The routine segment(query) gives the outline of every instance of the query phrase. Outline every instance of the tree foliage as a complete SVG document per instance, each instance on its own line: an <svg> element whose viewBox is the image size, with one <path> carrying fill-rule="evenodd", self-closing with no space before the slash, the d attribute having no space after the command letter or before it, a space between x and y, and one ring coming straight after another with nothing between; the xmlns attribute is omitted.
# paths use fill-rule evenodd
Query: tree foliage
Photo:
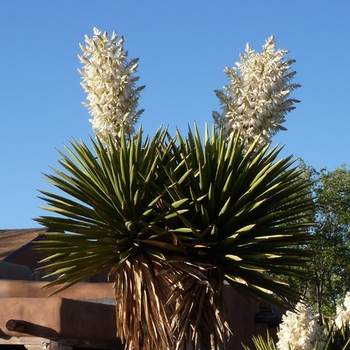
<svg viewBox="0 0 350 350"><path fill-rule="evenodd" d="M319 313L325 315L331 315L335 314L336 306L344 296L346 292L350 290L350 173L345 164L331 171L323 169L319 172L312 168L308 168L307 173L313 184L311 189L311 193L314 198L315 205L314 220L316 223L313 234L315 238L310 245L310 249L314 252L313 258L307 265L307 278L301 282L300 288L309 301L310 304L317 308Z"/></svg>

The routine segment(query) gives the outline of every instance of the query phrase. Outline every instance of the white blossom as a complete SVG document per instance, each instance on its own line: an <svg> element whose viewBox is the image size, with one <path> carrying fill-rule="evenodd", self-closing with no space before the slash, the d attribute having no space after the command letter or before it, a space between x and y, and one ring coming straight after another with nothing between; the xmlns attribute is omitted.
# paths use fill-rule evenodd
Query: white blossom
<svg viewBox="0 0 350 350"><path fill-rule="evenodd" d="M251 49L249 43L246 45L245 54L240 54L240 62L236 63L237 68L233 67L227 67L224 71L228 76L231 84L224 86L224 90L216 90L215 92L222 105L222 113L213 112L214 120L223 131L225 136L229 137L234 130L239 130L241 139L244 140L247 148L259 135L261 136L259 141L261 145L271 142L271 137L280 130L287 130L281 125L285 120L285 114L295 108L293 104L300 101L290 97L291 92L301 85L289 83L297 72L290 72L289 70L295 61L290 59L284 60L284 56L289 52L286 50L276 50L275 40L272 35L266 42L261 53L257 53Z"/></svg>
<svg viewBox="0 0 350 350"><path fill-rule="evenodd" d="M282 321L277 335L279 340L276 345L278 350L320 350L324 348L327 338L326 334L324 332L324 327L318 322L318 318L302 303L297 303L295 312L289 311L282 317Z"/></svg>
<svg viewBox="0 0 350 350"><path fill-rule="evenodd" d="M123 48L124 41L123 37L118 38L116 32L113 32L110 40L107 32L102 33L97 28L93 28L94 34L92 38L86 35L85 38L86 46L79 44L84 55L78 55L80 62L84 65L82 69L77 69L83 78L81 84L83 88L87 93L87 100L90 102L82 102L88 109L93 118L89 120L92 124L93 130L102 142L106 142L110 136L117 141L121 135L122 128L126 136L128 136L134 133L134 125L141 114L143 110L137 111L139 93L145 86L135 88L135 84L139 78L134 76L138 66L138 59L127 60L128 53Z"/></svg>
<svg viewBox="0 0 350 350"><path fill-rule="evenodd" d="M350 325L350 292L347 292L345 297L344 300L343 305L337 305L336 310L337 315L334 321L338 329L340 329L345 325Z"/></svg>

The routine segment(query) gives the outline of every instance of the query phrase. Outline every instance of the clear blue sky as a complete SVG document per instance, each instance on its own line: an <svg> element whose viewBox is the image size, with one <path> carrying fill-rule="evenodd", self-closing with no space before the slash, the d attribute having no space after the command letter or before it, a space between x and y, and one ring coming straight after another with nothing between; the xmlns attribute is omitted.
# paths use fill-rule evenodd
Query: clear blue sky
<svg viewBox="0 0 350 350"><path fill-rule="evenodd" d="M130 58L139 57L140 83L146 85L139 106L146 109L140 121L147 133L153 134L159 125L169 125L171 132L177 126L184 131L195 121L201 126L207 121L212 122L211 111L219 109L219 103L213 91L228 83L222 69L237 62L248 41L257 52L271 34L275 35L278 48L290 50L289 58L297 59L294 69L298 72L294 81L303 85L293 96L302 102L287 116L287 130L276 135L273 142L285 145L283 156L292 154L318 169L326 166L330 171L343 163L349 163L349 132L350 70L349 66L350 46L350 1L297 0L293 1L253 0L238 1L230 0L142 0L124 1L56 0L48 1L2 0L0 6L0 68L0 110L2 133L0 140L1 157L0 174L0 229L37 227L32 218L46 213L38 207L44 203L38 199L37 189L54 190L43 179L42 172L50 172L49 166L55 167L59 158L56 149L62 150L71 138L86 140L93 134L87 110L81 104L86 95L80 86L78 67L79 42L83 42L85 33L92 36L94 27L123 35Z"/></svg>

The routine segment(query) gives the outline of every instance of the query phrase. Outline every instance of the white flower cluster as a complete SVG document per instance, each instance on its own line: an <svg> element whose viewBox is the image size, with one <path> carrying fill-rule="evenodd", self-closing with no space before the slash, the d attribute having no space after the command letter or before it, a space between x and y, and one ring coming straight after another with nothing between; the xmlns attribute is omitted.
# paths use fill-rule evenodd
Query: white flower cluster
<svg viewBox="0 0 350 350"><path fill-rule="evenodd" d="M324 327L318 321L317 317L313 315L310 309L306 307L303 303L298 303L296 307L296 312L287 311L285 315L282 317L282 321L277 335L279 340L276 345L278 350L320 350L324 348L327 337L324 331Z"/></svg>
<svg viewBox="0 0 350 350"><path fill-rule="evenodd" d="M110 40L107 32L102 33L97 28L93 28L94 34L92 38L86 35L85 38L86 46L80 45L83 55L78 55L80 62L84 65L82 69L77 69L83 78L81 85L87 93L87 100L90 102L83 102L93 117L90 121L93 126L93 130L102 142L106 142L110 136L117 141L121 134L123 128L126 136L130 135L134 133L134 125L143 110L137 111L139 93L145 86L135 88L135 83L139 78L134 76L138 66L138 59L127 60L128 53L123 48L124 37L118 39L116 32L113 32Z"/></svg>
<svg viewBox="0 0 350 350"><path fill-rule="evenodd" d="M240 54L240 62L236 63L237 69L234 67L229 67L224 70L232 84L224 86L225 93L223 90L214 90L222 106L222 113L213 112L213 116L215 121L223 130L226 137L230 136L234 130L239 130L242 140L245 140L247 148L260 134L260 145L272 142L270 138L280 130L287 130L281 125L285 120L285 114L295 108L294 103L300 102L290 97L290 93L301 85L289 83L297 72L289 72L290 67L296 61L292 60L284 60L284 56L289 52L286 50L276 50L275 40L272 35L266 42L261 53L257 53L251 49L249 43L246 46L246 54Z"/></svg>
<svg viewBox="0 0 350 350"><path fill-rule="evenodd" d="M350 325L350 292L347 292L344 300L343 305L337 305L336 311L337 315L334 321L338 329L340 329L345 325Z"/></svg>

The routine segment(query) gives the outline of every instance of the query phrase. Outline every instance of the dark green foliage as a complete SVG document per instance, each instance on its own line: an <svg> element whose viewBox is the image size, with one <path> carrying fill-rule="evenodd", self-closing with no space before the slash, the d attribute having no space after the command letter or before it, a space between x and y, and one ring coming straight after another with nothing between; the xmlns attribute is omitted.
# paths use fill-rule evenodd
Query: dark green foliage
<svg viewBox="0 0 350 350"><path fill-rule="evenodd" d="M273 339L270 335L268 331L267 330L267 334L266 339L261 336L262 335L253 336L252 341L253 339L254 348L257 350L275 350L277 349L275 343ZM251 350L248 346L244 345L243 346L244 350Z"/></svg>
<svg viewBox="0 0 350 350"><path fill-rule="evenodd" d="M43 198L49 205L44 208L54 214L37 218L38 222L57 231L45 234L45 239L39 243L39 249L49 254L41 269L58 278L50 284L65 288L108 268L116 277L116 295L121 296L136 289L138 297L133 300L117 297L117 303L128 319L137 319L127 330L124 321L117 330L125 342L142 342L145 349L166 349L174 340L180 350L194 347L218 349L227 340L229 331L222 294L224 280L245 296L280 303L284 300L299 300L300 294L276 276L300 276L309 252L299 248L309 242L308 230L310 223L306 222L313 204L308 194L309 184L303 177L303 170L294 166L291 158L277 160L280 149L265 147L257 149L255 143L246 151L235 134L228 142L212 128L211 136L206 129L203 143L196 128L183 139L179 132L174 140L166 132L159 130L153 139L142 140L142 130L129 142L123 137L118 148L111 142L106 145L91 140L93 152L84 144L73 141L67 155L61 154L63 171L53 169L54 175L46 175L47 180L62 191L63 195L43 191ZM153 331L146 334L136 326L138 321ZM148 310L142 310L143 300L148 300ZM135 328L141 333L133 337ZM132 314L136 308L140 314Z"/></svg>
<svg viewBox="0 0 350 350"><path fill-rule="evenodd" d="M332 171L322 170L318 173L312 168L306 169L305 173L311 180L313 184L310 193L313 197L315 204L314 218L312 219L317 223L313 230L313 239L309 247L314 253L313 258L307 265L308 273L306 278L300 285L300 291L308 300L309 305L315 307L319 314L327 316L334 315L336 310L336 305L342 301L346 293L350 288L350 172L344 165Z"/></svg>

